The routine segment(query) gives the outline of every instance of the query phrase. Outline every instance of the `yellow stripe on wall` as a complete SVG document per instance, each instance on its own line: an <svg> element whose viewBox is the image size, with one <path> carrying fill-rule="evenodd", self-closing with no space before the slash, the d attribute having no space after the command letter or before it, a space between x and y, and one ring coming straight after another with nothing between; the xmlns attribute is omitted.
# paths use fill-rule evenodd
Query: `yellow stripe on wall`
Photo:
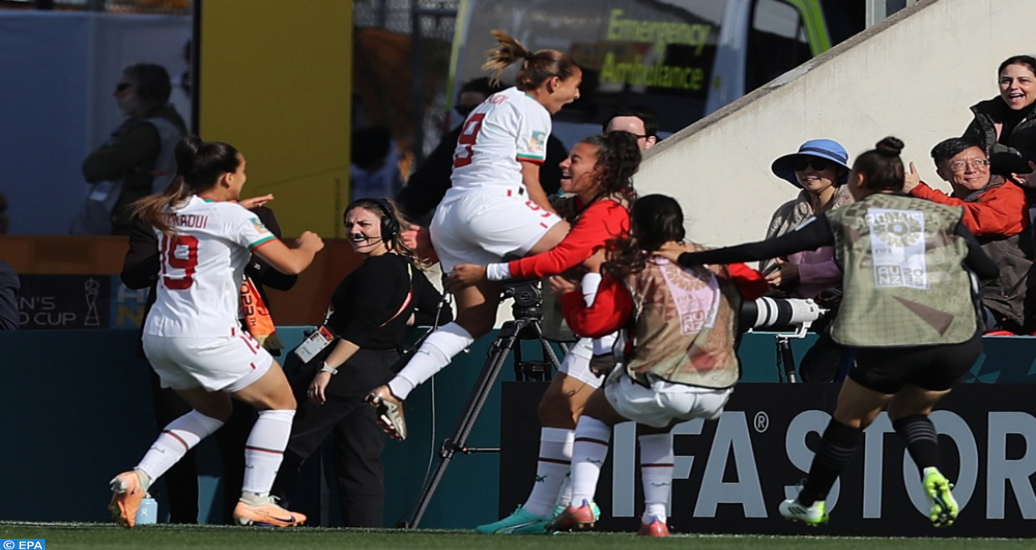
<svg viewBox="0 0 1036 550"><path fill-rule="evenodd" d="M200 18L199 132L204 140L230 142L246 156L248 179L242 197L273 193L277 197L268 205L274 209L285 236L295 236L308 229L325 237L342 236L341 213L348 201L349 153L352 80L352 1L335 0L309 0L289 3L282 0L202 0L197 14Z"/></svg>

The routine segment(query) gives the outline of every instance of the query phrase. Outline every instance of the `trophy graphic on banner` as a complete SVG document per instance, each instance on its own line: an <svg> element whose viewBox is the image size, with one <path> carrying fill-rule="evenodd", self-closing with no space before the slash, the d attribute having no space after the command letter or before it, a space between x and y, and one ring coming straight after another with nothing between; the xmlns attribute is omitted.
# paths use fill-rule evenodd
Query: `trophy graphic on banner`
<svg viewBox="0 0 1036 550"><path fill-rule="evenodd" d="M84 283L85 297L87 311L84 320L84 326L99 326L100 324L97 308L96 301L100 286L96 279L90 278Z"/></svg>

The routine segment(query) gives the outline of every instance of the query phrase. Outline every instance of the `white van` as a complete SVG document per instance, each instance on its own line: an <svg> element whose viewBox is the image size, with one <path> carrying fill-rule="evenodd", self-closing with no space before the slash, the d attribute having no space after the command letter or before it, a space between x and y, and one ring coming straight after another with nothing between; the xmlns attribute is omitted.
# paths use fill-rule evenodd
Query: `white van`
<svg viewBox="0 0 1036 550"><path fill-rule="evenodd" d="M501 28L532 50L551 48L569 53L584 69L581 99L556 113L554 134L569 146L586 135L598 133L604 119L619 106L647 109L657 114L661 136L676 132L865 28L865 0L521 0L461 0L451 63L451 90L471 79L486 75L481 69L486 51L496 45L489 31Z"/></svg>

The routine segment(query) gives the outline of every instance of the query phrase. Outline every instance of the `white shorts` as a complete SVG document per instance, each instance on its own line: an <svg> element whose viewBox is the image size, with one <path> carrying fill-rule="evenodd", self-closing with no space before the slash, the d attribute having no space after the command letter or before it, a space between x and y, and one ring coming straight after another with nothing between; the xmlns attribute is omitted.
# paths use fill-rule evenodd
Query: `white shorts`
<svg viewBox="0 0 1036 550"><path fill-rule="evenodd" d="M658 428L663 428L671 424L674 420L682 421L700 418L711 420L719 417L734 388L719 389L703 388L671 383L659 379L654 381L650 388L636 383L623 368L619 368L608 377L605 386L605 395L609 402L620 415L635 422Z"/></svg>
<svg viewBox="0 0 1036 550"><path fill-rule="evenodd" d="M596 389L601 385L604 379L593 374L589 368L590 360L592 356L593 340L588 338L581 338L571 346L560 366L559 372L566 374L569 377L577 379L583 382L589 386Z"/></svg>
<svg viewBox="0 0 1036 550"><path fill-rule="evenodd" d="M441 263L443 272L447 273L457 265L466 263L480 265L498 262L507 255L526 256L530 250L561 218L537 205L527 197L522 188L488 187L474 190L449 190L437 208L429 229L432 242Z"/></svg>
<svg viewBox="0 0 1036 550"><path fill-rule="evenodd" d="M177 390L201 387L210 392L221 391L234 392L239 391L255 382L267 372L273 363L273 358L247 331L235 336L215 337L169 337L147 334L143 335L143 347L150 364L160 378L162 387Z"/></svg>

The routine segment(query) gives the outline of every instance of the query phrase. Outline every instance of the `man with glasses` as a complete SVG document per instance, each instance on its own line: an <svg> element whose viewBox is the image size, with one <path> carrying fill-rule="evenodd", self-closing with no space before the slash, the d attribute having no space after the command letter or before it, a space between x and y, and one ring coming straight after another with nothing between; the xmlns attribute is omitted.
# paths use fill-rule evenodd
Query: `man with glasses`
<svg viewBox="0 0 1036 550"><path fill-rule="evenodd" d="M947 139L936 145L931 152L939 176L949 184L953 192L949 196L922 183L912 162L903 190L914 196L941 204L963 207L962 224L978 238L984 251L1001 267L999 279L984 281L980 292L985 316L986 332L1003 331L1016 334L1029 333L1032 328L1032 313L1026 298L1030 283L1029 276L1034 256L1033 235L1029 229L1030 219L1024 190L1001 177L992 175L989 158L979 142L967 137Z"/></svg>

